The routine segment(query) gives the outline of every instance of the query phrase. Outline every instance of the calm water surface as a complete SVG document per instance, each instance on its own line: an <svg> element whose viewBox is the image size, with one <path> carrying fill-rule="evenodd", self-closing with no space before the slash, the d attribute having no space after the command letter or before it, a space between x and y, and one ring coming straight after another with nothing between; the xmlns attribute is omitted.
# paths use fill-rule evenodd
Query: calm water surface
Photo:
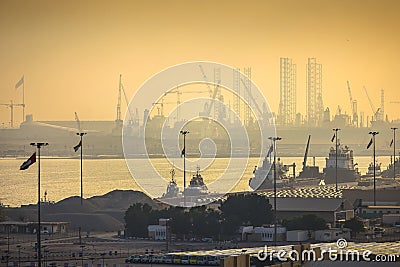
<svg viewBox="0 0 400 267"><path fill-rule="evenodd" d="M84 174L83 178L84 194L85 198L97 195L101 195L116 189L131 190L141 190L132 177L127 167L124 159L88 159L84 161ZM25 159L0 159L0 202L5 205L16 206L37 202L37 163L31 166L28 170L20 171L19 167ZM75 196L80 194L80 161L77 159L41 159L41 184L42 196L46 190L50 201L58 201L71 196ZM229 161L229 158L217 158L210 167L201 173L204 178L206 183L212 181L217 178L226 167ZM251 177L254 166L258 164L258 158L250 158L246 169L243 175L232 191L241 191L248 190L248 179ZM154 165L162 176L165 177L165 184L156 185L164 191L170 178L169 172L171 167L165 159L152 159ZM359 169L363 175L367 171L368 164L372 161L370 157L359 157L354 160L359 164ZM285 164L291 164L295 162L297 166L297 174L301 169L302 157L281 158ZM382 169L386 168L390 161L390 157L378 157L378 161L382 163ZM320 171L325 165L325 158L319 156L316 160L316 165L320 165ZM182 185L182 172L176 171L176 178L178 185ZM191 171L195 171L196 167L188 165L187 169ZM234 183L239 177L232 177ZM312 164L312 159L309 159L308 164Z"/></svg>

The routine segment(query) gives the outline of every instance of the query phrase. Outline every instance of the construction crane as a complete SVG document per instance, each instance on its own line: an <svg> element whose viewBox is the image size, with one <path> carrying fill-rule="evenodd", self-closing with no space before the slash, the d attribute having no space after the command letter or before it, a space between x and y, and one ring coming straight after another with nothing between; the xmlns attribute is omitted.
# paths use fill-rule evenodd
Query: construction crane
<svg viewBox="0 0 400 267"><path fill-rule="evenodd" d="M26 105L22 104L14 104L12 100L11 99L9 104L0 104L1 105L5 106L9 108L10 108L10 127L13 128L14 116L14 106L20 106L24 107Z"/></svg>
<svg viewBox="0 0 400 267"><path fill-rule="evenodd" d="M216 98L218 91L218 90L220 86L220 81L218 81L214 88L214 91L212 90L210 85L209 84L207 77L205 74L203 67L200 64L199 67L202 73L203 77L204 80L208 88L210 93L213 92L212 97L212 99L205 112L205 116L208 117L210 114Z"/></svg>
<svg viewBox="0 0 400 267"><path fill-rule="evenodd" d="M128 99L122 83L122 75L120 73L119 85L118 90L118 94L117 113L117 117L115 121L118 125L120 125L122 124L121 113L121 98L122 92L124 95L125 101L127 106L129 117L130 115L129 121L129 125L132 125L133 123L133 116L129 106Z"/></svg>
<svg viewBox="0 0 400 267"><path fill-rule="evenodd" d="M358 126L358 117L357 104L357 100L353 100L353 99L350 86L349 81L347 81L347 86L350 99L350 103L352 111L352 116L353 122L352 120L353 125Z"/></svg>
<svg viewBox="0 0 400 267"><path fill-rule="evenodd" d="M380 111L380 109L379 107L376 111L375 108L368 94L367 90L365 86L363 86L365 92L367 97L374 116L375 120L378 120L379 115L378 117L378 115Z"/></svg>

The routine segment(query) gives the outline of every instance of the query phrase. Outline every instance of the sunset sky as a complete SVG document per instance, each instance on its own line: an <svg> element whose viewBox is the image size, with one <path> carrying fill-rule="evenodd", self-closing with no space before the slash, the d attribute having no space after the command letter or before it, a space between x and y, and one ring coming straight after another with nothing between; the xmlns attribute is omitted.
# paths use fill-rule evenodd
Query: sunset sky
<svg viewBox="0 0 400 267"><path fill-rule="evenodd" d="M98 1L27 1L1 0L0 8L0 103L8 103L11 99L16 103L21 101L21 88L15 91L14 87L23 74L25 76L26 112L34 115L34 120L73 120L75 110L82 120L114 120L116 116L117 92L119 74L123 74L123 81L129 98L139 86L152 75L169 66L189 61L215 61L235 67L251 67L253 80L265 94L273 111L277 112L279 100L279 57L290 57L297 65L297 112L305 113L306 86L305 79L307 58L314 57L323 65L323 95L324 105L329 107L335 114L338 104L349 113L350 107L346 81L350 81L353 97L358 100L360 110L370 116L372 112L362 87L365 85L376 107L380 104L380 89L385 89L386 99L386 112L391 120L399 117L398 112L400 105L389 101L400 101L399 79L400 47L400 0L306 0L214 1L210 0L192 1L164 0ZM0 106L0 123L8 125L10 114L6 106ZM21 109L15 108L15 122L21 122Z"/></svg>

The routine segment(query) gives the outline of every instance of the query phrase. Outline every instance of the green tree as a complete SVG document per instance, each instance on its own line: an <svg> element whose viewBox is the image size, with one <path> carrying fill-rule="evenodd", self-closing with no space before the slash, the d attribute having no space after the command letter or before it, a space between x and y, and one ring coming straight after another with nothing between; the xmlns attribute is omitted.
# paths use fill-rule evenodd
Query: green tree
<svg viewBox="0 0 400 267"><path fill-rule="evenodd" d="M326 223L324 219L320 218L313 214L308 214L300 217L296 217L289 219L284 219L281 224L287 228L287 230L319 230L326 229Z"/></svg>
<svg viewBox="0 0 400 267"><path fill-rule="evenodd" d="M5 221L6 220L6 216L2 207L0 207L0 222Z"/></svg>
<svg viewBox="0 0 400 267"><path fill-rule="evenodd" d="M356 236L357 233L364 232L365 230L364 225L362 221L355 217L352 218L352 219L345 221L343 226L346 228L352 229L351 230L351 234L352 236Z"/></svg>
<svg viewBox="0 0 400 267"><path fill-rule="evenodd" d="M129 207L125 214L126 229L129 236L142 237L147 237L148 235L147 227L151 224L155 224L151 206L147 204L135 203Z"/></svg>
<svg viewBox="0 0 400 267"><path fill-rule="evenodd" d="M223 215L223 228L225 234L234 234L237 229L242 225L249 225L260 226L264 224L268 224L272 222L272 208L267 197L256 194L237 194L229 196L227 200L222 203L220 209Z"/></svg>

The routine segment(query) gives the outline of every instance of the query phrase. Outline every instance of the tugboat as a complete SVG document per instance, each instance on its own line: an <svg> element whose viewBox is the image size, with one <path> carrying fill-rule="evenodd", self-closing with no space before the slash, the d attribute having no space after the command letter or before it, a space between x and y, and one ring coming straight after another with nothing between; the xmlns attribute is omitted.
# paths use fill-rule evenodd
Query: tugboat
<svg viewBox="0 0 400 267"><path fill-rule="evenodd" d="M274 174L273 165L271 157L272 152L270 148L267 154L262 163L262 166L260 167L255 166L253 173L255 175L249 179L249 185L252 190L260 190L269 189L273 188L274 184ZM284 183L282 179L288 179L286 174L288 170L287 166L283 165L279 157L276 164L277 170L277 177L276 181L277 187L282 187Z"/></svg>
<svg viewBox="0 0 400 267"><path fill-rule="evenodd" d="M198 165L197 167L196 174L195 173L190 181L189 186L186 187L184 191L184 195L187 196L197 196L208 195L208 189L200 173L199 174L200 169Z"/></svg>
<svg viewBox="0 0 400 267"><path fill-rule="evenodd" d="M394 171L394 167L395 167L396 175L397 178L400 174L400 160L398 157L396 160L395 158L394 164L392 161L387 168L387 169L382 171L381 176L383 178L393 178Z"/></svg>
<svg viewBox="0 0 400 267"><path fill-rule="evenodd" d="M370 177L374 175L374 164L371 162L368 167L368 170L366 174L367 177ZM381 163L376 163L375 166L375 174L376 176L380 176L381 174Z"/></svg>
<svg viewBox="0 0 400 267"><path fill-rule="evenodd" d="M175 198L179 196L180 195L179 188L174 179L175 174L175 170L173 169L172 168L170 172L171 174L171 180L168 185L166 191L161 198Z"/></svg>
<svg viewBox="0 0 400 267"><path fill-rule="evenodd" d="M337 162L337 175L338 183L356 182L357 179L360 178L360 173L358 172L358 168L354 168L358 164L354 164L354 160L353 151L347 146L338 145ZM324 179L326 184L334 184L336 181L336 153L335 148L331 147L330 149L329 156L326 160L326 168L323 169L324 175Z"/></svg>

